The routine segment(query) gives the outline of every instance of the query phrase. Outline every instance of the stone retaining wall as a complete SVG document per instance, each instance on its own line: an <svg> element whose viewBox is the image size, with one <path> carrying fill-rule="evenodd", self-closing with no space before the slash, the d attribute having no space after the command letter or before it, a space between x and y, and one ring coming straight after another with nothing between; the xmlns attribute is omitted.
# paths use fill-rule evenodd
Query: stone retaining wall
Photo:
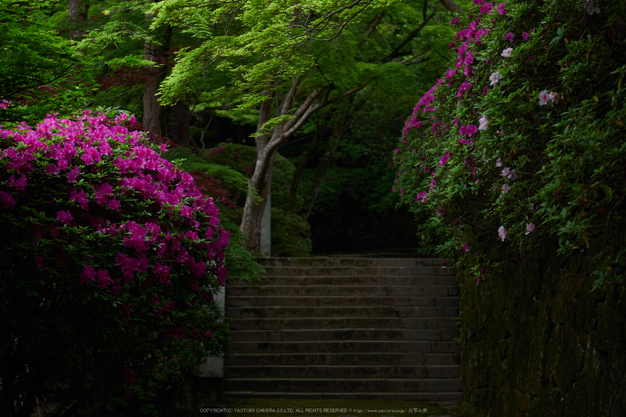
<svg viewBox="0 0 626 417"><path fill-rule="evenodd" d="M619 287L591 292L594 277L590 276L590 255L584 252L568 258L556 256L556 245L545 246L528 255L509 252L497 277L486 280L478 286L467 272L460 271L461 291L460 309L462 318L462 367L464 399L478 409L479 415L502 416L570 416L575 417L626 416L626 294Z"/></svg>

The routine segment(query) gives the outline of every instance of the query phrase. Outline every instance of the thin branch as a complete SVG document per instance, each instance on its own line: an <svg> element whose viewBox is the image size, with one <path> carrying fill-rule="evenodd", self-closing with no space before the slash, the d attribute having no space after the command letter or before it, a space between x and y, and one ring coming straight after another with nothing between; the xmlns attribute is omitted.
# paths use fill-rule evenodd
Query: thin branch
<svg viewBox="0 0 626 417"><path fill-rule="evenodd" d="M296 93L301 80L301 76L297 76L294 80L291 87L289 91L284 98L280 112L279 116L286 115L293 102L295 98Z"/></svg>
<svg viewBox="0 0 626 417"><path fill-rule="evenodd" d="M437 14L434 10L430 15L426 17L420 26L413 30L393 51L382 60L383 63L389 62L396 57L401 56L400 52L407 44L418 36L423 28L427 25L429 20L433 18Z"/></svg>
<svg viewBox="0 0 626 417"><path fill-rule="evenodd" d="M407 64L414 59L419 57L430 51L431 48L427 48L427 49L406 59L400 62L401 64L405 65Z"/></svg>
<svg viewBox="0 0 626 417"><path fill-rule="evenodd" d="M370 1L367 3L359 10L346 20L339 30L336 35L330 38L326 39L320 39L312 38L315 40L320 42L325 41L329 41L333 40L342 34L346 26L357 16L370 5L372 1Z"/></svg>
<svg viewBox="0 0 626 417"><path fill-rule="evenodd" d="M386 11L384 11L379 15L378 15L370 25L367 31L365 32L364 37L367 38L371 35L378 25L382 20L386 13Z"/></svg>

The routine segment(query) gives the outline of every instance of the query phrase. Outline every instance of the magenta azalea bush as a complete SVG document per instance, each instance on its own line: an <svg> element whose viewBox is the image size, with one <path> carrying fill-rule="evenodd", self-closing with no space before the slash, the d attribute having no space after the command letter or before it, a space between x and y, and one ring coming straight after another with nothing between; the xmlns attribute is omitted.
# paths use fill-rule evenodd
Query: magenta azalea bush
<svg viewBox="0 0 626 417"><path fill-rule="evenodd" d="M212 297L225 280L224 253L230 235L220 227L216 206L195 187L192 177L159 156L161 150L147 143L141 133L124 127L131 121L125 113L113 119L88 112L69 121L50 116L35 127L22 124L11 130L0 130L0 234L3 243L0 252L0 309L3 329L0 335L0 415L29 415L36 405L59 415L153 415L170 388L193 374L208 355L221 355L228 335L219 310Z"/></svg>
<svg viewBox="0 0 626 417"><path fill-rule="evenodd" d="M626 142L626 39L624 1L568 0L556 2L530 1L489 2L474 0L474 4L464 16L452 18L451 24L459 29L449 46L458 52L453 67L423 96L406 122L402 140L392 157L397 179L394 189L423 222L421 232L425 245L457 260L458 264L472 270L478 281L497 269L498 252L503 249L525 252L544 241L556 239L559 255L585 251L593 253L597 277L596 286L606 282L621 282L626 272L626 251L623 240L610 241L605 238L624 218Z"/></svg>

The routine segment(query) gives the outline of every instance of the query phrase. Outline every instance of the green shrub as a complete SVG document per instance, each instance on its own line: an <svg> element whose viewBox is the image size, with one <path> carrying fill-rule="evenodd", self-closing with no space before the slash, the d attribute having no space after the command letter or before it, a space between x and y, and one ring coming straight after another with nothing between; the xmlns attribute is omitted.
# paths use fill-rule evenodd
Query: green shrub
<svg viewBox="0 0 626 417"><path fill-rule="evenodd" d="M291 184L295 170L294 165L286 158L277 153L272 173L271 203L272 217L272 254L283 256L308 256L311 250L310 227L307 222L289 211L289 197ZM256 147L228 143L230 144L221 144L214 148L207 150L203 154L209 163L225 166L250 178L253 172L256 159ZM239 188L230 188L232 197L237 199L241 207L245 201Z"/></svg>
<svg viewBox="0 0 626 417"><path fill-rule="evenodd" d="M398 174L397 190L415 213L430 215L422 229L426 239L446 256L452 256L473 270L479 281L483 273L495 270L492 253L502 247L524 249L553 236L559 240L559 253L603 248L597 259L598 286L605 280L622 281L626 266L624 251L619 244L603 246L601 234L624 217L624 197L626 144L626 97L623 80L626 73L626 43L623 19L624 1L613 3L573 0L514 2L495 4L478 1L465 16L451 20L461 28L451 44L458 52L457 64L422 98L407 121L403 140L394 152L394 164Z"/></svg>

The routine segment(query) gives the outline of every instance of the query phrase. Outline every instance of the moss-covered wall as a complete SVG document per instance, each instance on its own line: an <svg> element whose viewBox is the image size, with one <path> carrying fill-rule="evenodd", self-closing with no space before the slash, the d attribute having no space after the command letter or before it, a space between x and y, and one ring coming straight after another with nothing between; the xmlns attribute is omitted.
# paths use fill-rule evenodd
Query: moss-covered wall
<svg viewBox="0 0 626 417"><path fill-rule="evenodd" d="M478 285L467 272L461 271L462 365L465 401L473 405L481 416L586 416L626 416L626 294L620 286L591 292L594 277L590 276L590 255L584 252L568 257L559 257L555 255L556 245L547 244L530 254L522 254L509 250L498 270Z"/></svg>

